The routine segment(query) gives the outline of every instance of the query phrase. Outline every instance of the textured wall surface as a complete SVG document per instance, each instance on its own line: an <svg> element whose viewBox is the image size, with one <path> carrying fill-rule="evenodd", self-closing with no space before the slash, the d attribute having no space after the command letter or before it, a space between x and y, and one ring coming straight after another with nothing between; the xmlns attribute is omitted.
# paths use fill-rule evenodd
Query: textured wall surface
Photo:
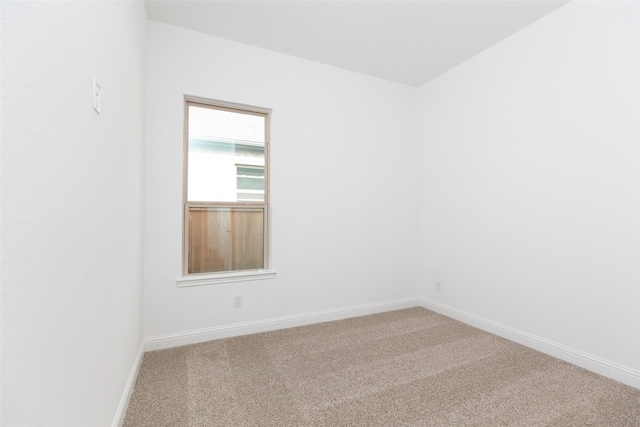
<svg viewBox="0 0 640 427"><path fill-rule="evenodd" d="M420 88L422 139L420 178L421 273L422 294L428 298L640 372L640 293L639 258L640 89L639 3L635 2L573 2ZM435 281L442 281L442 292L435 291Z"/></svg>
<svg viewBox="0 0 640 427"><path fill-rule="evenodd" d="M141 317L144 103L145 9L140 2L2 2L2 425L63 426L104 426L112 423L142 339ZM102 115L93 111L93 77L102 86Z"/></svg>

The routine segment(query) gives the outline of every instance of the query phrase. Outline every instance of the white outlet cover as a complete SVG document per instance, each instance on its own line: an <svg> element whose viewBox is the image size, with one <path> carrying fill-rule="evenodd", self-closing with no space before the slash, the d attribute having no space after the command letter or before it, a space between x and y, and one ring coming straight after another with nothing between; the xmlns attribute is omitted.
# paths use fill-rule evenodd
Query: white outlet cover
<svg viewBox="0 0 640 427"><path fill-rule="evenodd" d="M235 296L234 297L234 307L242 307L242 295L237 295Z"/></svg>
<svg viewBox="0 0 640 427"><path fill-rule="evenodd" d="M95 111L99 114L100 114L101 106L101 89L99 84L95 78L94 79L93 92L94 98L93 107Z"/></svg>

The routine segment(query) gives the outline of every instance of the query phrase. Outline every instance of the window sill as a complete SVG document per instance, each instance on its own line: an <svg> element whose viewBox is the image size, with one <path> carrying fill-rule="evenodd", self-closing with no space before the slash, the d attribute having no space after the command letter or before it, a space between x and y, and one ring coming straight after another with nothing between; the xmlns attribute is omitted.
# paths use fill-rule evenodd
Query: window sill
<svg viewBox="0 0 640 427"><path fill-rule="evenodd" d="M275 270L250 270L250 271L210 274L202 274L187 276L181 276L176 280L178 287L186 287L208 285L245 281L273 279L277 273Z"/></svg>

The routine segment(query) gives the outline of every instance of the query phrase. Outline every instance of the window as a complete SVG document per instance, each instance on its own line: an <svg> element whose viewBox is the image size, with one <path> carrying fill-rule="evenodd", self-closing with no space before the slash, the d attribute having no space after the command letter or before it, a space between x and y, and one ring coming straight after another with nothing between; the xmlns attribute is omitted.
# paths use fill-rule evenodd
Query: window
<svg viewBox="0 0 640 427"><path fill-rule="evenodd" d="M269 196L268 173L268 148L269 110L206 101L199 99L185 98L185 132L184 221L183 276L210 273L227 273L269 269L268 239L268 204Z"/></svg>

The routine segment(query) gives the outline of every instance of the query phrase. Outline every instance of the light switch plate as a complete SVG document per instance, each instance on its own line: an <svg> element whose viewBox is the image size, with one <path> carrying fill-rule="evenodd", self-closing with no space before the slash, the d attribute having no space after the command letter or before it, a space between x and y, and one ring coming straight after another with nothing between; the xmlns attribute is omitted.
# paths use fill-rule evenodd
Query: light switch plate
<svg viewBox="0 0 640 427"><path fill-rule="evenodd" d="M94 79L94 86L93 90L94 94L94 102L93 107L95 111L99 114L100 114L101 106L101 90L100 86L95 78Z"/></svg>

